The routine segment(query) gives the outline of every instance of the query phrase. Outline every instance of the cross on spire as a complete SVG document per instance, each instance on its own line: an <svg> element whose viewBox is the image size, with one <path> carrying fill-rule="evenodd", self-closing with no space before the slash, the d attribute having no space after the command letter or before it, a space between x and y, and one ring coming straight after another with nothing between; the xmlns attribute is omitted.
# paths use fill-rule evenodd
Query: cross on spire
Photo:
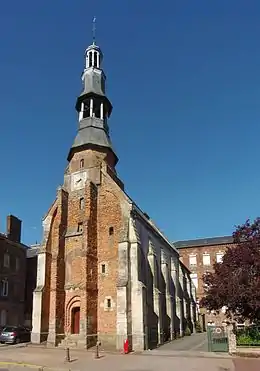
<svg viewBox="0 0 260 371"><path fill-rule="evenodd" d="M95 45L96 37L96 17L93 17L92 26L92 33L93 41L93 45Z"/></svg>

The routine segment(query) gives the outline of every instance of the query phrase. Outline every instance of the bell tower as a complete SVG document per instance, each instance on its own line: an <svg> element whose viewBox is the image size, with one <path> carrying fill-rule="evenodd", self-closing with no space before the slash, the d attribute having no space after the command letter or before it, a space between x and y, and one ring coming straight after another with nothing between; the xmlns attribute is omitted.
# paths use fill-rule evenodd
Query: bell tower
<svg viewBox="0 0 260 371"><path fill-rule="evenodd" d="M78 97L76 103L76 109L78 113L79 126L77 134L68 155L68 161L71 161L72 157L77 153L91 149L98 153L114 172L118 159L113 149L109 133L108 120L112 111L112 105L106 95L106 77L102 67L103 54L100 48L96 45L95 36L95 18L93 24L93 43L85 50L85 66L82 75L82 79L83 87L82 92Z"/></svg>

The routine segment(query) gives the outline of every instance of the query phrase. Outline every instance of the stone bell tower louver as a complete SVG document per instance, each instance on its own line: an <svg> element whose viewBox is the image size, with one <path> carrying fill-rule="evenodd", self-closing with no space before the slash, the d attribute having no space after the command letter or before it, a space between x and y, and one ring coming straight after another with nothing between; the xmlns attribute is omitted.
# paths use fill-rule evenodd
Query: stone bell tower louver
<svg viewBox="0 0 260 371"><path fill-rule="evenodd" d="M95 41L93 37L93 43L85 50L85 67L82 74L83 90L76 102L76 109L78 113L79 121L79 126L77 134L68 156L68 161L70 161L74 153L88 149L92 149L106 153L110 159L110 166L114 167L118 161L118 159L113 149L109 133L108 118L110 117L112 110L112 106L109 100L106 96L105 91L106 76L101 67L103 56L101 49L95 44Z"/></svg>

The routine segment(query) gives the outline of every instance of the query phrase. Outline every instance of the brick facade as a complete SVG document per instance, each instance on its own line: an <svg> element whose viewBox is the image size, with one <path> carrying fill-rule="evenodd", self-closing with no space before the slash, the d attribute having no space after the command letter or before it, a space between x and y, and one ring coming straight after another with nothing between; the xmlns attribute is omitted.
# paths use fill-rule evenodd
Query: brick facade
<svg viewBox="0 0 260 371"><path fill-rule="evenodd" d="M26 263L26 246L20 242L21 232L21 221L17 218L11 215L7 217L7 230L6 234L0 234L0 326L24 324L25 285Z"/></svg>
<svg viewBox="0 0 260 371"><path fill-rule="evenodd" d="M203 282L202 278L204 273L213 271L213 266L215 262L219 259L221 259L221 255L224 254L227 248L234 246L233 239L231 236L223 237L193 240L189 241L180 241L173 244L178 248L180 254L180 258L184 265L188 267L191 272L191 276L195 285L197 289L197 298L198 302L204 295ZM201 315L203 315L206 324L210 321L220 324L226 318L223 312L218 315L213 313L209 313L202 308L200 310Z"/></svg>
<svg viewBox="0 0 260 371"><path fill-rule="evenodd" d="M39 251L37 285L34 295L32 342L38 343L46 339L49 346L66 345L81 347L88 347L95 344L97 337L106 346L122 349L124 340L128 338L133 349L138 350L161 344L165 341L178 335L183 335L187 325L193 333L196 317L195 288L192 283L189 270L180 262L178 253L148 218L141 212L118 184L121 184L106 163L102 161L92 173L82 190L72 191L64 186L58 189L57 197L44 220L44 239ZM72 181L68 177L73 175L66 169L65 182L68 188ZM79 322L75 331L75 314L79 310ZM78 164L83 156L86 159L84 151L78 158ZM92 175L94 180L99 179L97 184L90 180ZM84 197L84 209L80 201Z"/></svg>
<svg viewBox="0 0 260 371"><path fill-rule="evenodd" d="M100 48L93 44L86 51L86 64L82 77L84 84L84 90L78 98L76 105L79 115L79 129L68 156L69 162L64 174L64 184L57 189L57 196L43 220L43 238L37 259L37 281L33 296L32 334L31 339L34 344L46 340L49 346L61 345L66 346L88 347L94 345L98 338L104 346L122 349L124 340L128 339L133 350L142 350L154 346L178 335L183 335L187 326L193 331L196 318L195 292L190 277L190 272L179 260L179 253L150 220L125 193L123 183L117 175L115 166L118 160L111 143L107 121L113 107L105 95L105 78L100 66L102 55Z"/></svg>

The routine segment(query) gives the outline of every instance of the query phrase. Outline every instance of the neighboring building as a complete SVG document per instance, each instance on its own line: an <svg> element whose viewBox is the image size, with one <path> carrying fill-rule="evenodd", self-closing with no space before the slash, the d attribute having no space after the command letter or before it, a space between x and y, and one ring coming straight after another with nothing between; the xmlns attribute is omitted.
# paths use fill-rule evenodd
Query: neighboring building
<svg viewBox="0 0 260 371"><path fill-rule="evenodd" d="M207 272L213 271L213 266L215 262L221 262L224 254L227 248L234 246L233 237L231 236L226 236L222 237L208 238L174 242L174 246L179 250L181 260L190 270L192 279L197 291L197 299L198 301L204 296L203 279L203 274ZM224 308L223 313L217 316L213 313L204 312L201 308L200 313L205 319L205 323L210 321L217 322L221 322L224 318Z"/></svg>
<svg viewBox="0 0 260 371"><path fill-rule="evenodd" d="M25 281L26 263L26 248L28 247L21 243L21 221L14 216L10 215L7 218L7 230L6 234L0 234L0 326L24 324Z"/></svg>
<svg viewBox="0 0 260 371"><path fill-rule="evenodd" d="M33 297L33 293L36 287L37 273L37 259L38 253L40 249L40 244L37 244L29 246L26 252L27 262L26 276L25 299L25 310L24 308L25 314L25 325L30 328L32 325L32 315Z"/></svg>
<svg viewBox="0 0 260 371"><path fill-rule="evenodd" d="M76 103L79 119L79 128L75 139L67 158L69 163L65 171L64 183L57 191L57 196L43 220L44 236L38 256L37 282L33 300L32 343L38 343L47 339L47 345L54 346L60 343L82 347L94 345L98 337L102 344L122 349L124 340L128 339L132 350L141 350L150 348L182 334L188 325L192 331L196 317L195 289L190 278L190 272L179 260L179 253L147 216L138 207L124 191L124 185L117 175L116 168L118 158L113 148L109 134L108 119L112 111L112 105L106 96L105 87L106 77L101 68L102 54L100 48L94 43L86 49L86 64L82 75L83 89Z"/></svg>

